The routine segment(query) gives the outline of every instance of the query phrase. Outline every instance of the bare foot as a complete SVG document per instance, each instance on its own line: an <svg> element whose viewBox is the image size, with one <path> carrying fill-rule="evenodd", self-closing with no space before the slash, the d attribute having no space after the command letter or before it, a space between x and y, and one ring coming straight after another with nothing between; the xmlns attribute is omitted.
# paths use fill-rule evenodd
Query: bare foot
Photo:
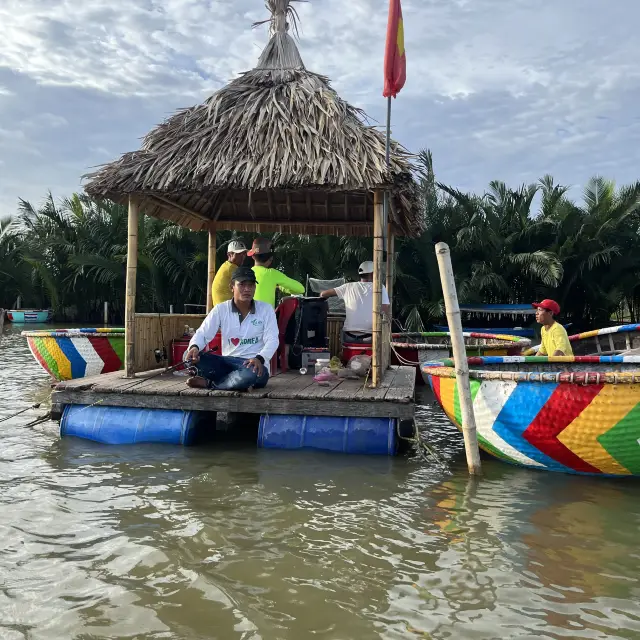
<svg viewBox="0 0 640 640"><path fill-rule="evenodd" d="M186 381L187 386L194 388L203 388L203 389L208 387L208 381L204 378L199 376L195 376L190 378Z"/></svg>

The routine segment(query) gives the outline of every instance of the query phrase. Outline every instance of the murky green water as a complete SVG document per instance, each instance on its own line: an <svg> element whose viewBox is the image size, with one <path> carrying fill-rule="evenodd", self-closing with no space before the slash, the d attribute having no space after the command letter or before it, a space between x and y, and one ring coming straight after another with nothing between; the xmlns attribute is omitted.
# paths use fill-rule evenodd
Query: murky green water
<svg viewBox="0 0 640 640"><path fill-rule="evenodd" d="M421 430L446 462L446 469L420 457L385 459L321 454L261 451L245 444L216 449L187 449L159 446L109 447L71 439L60 442L54 422L25 428L43 409L0 423L0 639L242 639L497 638L640 638L640 503L639 482L596 480L522 470L495 461L484 461L485 476L477 483L467 479L460 437L438 410L428 406L420 411ZM50 395L49 380L33 359L19 331L9 324L0 343L0 419Z"/></svg>

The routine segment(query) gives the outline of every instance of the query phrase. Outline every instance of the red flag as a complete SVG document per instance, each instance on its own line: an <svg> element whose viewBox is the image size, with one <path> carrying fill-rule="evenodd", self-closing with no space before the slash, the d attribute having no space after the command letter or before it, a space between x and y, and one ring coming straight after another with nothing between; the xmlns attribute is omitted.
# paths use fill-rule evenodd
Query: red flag
<svg viewBox="0 0 640 640"><path fill-rule="evenodd" d="M406 79L406 60L404 42L404 33L402 13L400 0L390 0L384 64L384 86L383 97L395 97L404 86Z"/></svg>

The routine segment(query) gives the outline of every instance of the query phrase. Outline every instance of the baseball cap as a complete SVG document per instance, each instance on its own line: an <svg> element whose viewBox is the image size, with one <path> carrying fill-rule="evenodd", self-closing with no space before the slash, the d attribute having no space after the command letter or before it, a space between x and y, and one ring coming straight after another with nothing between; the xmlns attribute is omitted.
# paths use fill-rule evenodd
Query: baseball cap
<svg viewBox="0 0 640 640"><path fill-rule="evenodd" d="M240 241L232 241L228 244L227 253L239 253L246 252L247 249L244 243Z"/></svg>
<svg viewBox="0 0 640 640"><path fill-rule="evenodd" d="M540 302L536 302L532 303L532 307L537 308L541 308L551 312L555 315L560 314L560 308L559 304L555 301L550 299L545 299Z"/></svg>
<svg viewBox="0 0 640 640"><path fill-rule="evenodd" d="M365 261L359 265L358 272L360 275L364 275L373 273L374 271L374 265L372 261Z"/></svg>
<svg viewBox="0 0 640 640"><path fill-rule="evenodd" d="M233 272L231 277L231 281L244 282L253 282L258 284L255 274L252 268L248 267L237 267Z"/></svg>
<svg viewBox="0 0 640 640"><path fill-rule="evenodd" d="M272 252L272 241L267 238L255 238L251 249L248 253L248 256L253 256L257 254L267 254Z"/></svg>

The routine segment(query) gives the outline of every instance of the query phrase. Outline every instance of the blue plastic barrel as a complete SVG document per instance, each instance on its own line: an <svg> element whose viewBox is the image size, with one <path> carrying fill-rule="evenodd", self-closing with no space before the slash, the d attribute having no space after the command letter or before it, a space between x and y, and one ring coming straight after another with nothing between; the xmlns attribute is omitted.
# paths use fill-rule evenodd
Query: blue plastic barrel
<svg viewBox="0 0 640 640"><path fill-rule="evenodd" d="M396 451L396 418L367 418L320 416L280 415L264 415L260 418L258 437L258 445L263 448L292 449L307 448L357 454L395 455Z"/></svg>
<svg viewBox="0 0 640 640"><path fill-rule="evenodd" d="M194 440L198 418L198 412L189 411L82 405L66 405L62 415L60 429L61 437L73 436L107 444L162 443L181 445L190 445Z"/></svg>

